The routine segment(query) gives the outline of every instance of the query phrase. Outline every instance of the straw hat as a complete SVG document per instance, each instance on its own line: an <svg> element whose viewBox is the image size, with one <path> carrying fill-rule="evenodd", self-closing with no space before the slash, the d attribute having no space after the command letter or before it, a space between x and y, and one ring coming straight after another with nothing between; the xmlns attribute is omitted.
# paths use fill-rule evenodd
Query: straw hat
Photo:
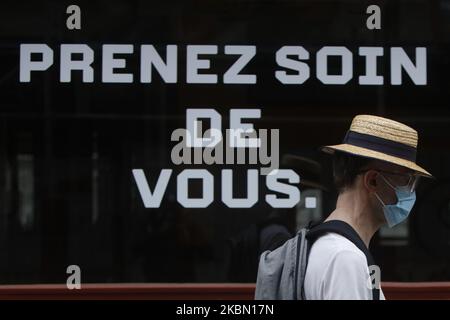
<svg viewBox="0 0 450 320"><path fill-rule="evenodd" d="M417 131L401 123L388 119L371 115L357 115L354 118L342 144L326 146L322 147L322 151L333 154L336 150L356 155L380 160L395 164L413 170L418 174L427 177L433 177L430 173L415 163L417 150L418 138Z"/></svg>

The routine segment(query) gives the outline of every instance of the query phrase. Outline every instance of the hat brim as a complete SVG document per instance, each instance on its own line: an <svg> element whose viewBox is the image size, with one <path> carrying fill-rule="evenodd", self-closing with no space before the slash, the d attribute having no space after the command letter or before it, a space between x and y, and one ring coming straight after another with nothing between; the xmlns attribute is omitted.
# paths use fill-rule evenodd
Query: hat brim
<svg viewBox="0 0 450 320"><path fill-rule="evenodd" d="M360 147L348 144L341 144L335 145L325 146L320 149L323 151L331 154L335 151L339 151L344 152L355 155L384 161L391 163L410 169L414 171L418 174L425 177L432 178L434 177L426 170L419 166L415 163L411 161L400 158L383 153Z"/></svg>

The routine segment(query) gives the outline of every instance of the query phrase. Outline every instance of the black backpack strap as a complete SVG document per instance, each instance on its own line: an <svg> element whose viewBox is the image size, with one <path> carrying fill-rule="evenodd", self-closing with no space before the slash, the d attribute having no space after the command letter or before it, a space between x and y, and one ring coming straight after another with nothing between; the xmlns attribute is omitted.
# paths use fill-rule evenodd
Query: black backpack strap
<svg viewBox="0 0 450 320"><path fill-rule="evenodd" d="M361 238L357 233L350 225L343 221L337 220L331 220L323 223L314 227L310 230L306 236L308 240L308 252L315 240L324 235L331 232L339 234L343 236L349 240L353 243L365 254L367 261L368 267L375 265L373 257ZM372 292L373 300L380 300L380 291L377 287L373 287Z"/></svg>

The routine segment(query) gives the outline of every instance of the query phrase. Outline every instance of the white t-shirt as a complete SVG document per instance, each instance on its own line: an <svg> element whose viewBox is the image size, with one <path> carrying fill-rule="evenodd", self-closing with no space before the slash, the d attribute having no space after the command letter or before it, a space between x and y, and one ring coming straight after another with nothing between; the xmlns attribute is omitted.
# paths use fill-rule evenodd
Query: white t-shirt
<svg viewBox="0 0 450 320"><path fill-rule="evenodd" d="M335 233L329 233L317 239L311 248L305 278L304 288L306 300L372 300L372 291L369 286L369 269L367 265L367 260L363 252L352 242L343 236ZM385 299L383 292L380 289L380 301Z"/></svg>

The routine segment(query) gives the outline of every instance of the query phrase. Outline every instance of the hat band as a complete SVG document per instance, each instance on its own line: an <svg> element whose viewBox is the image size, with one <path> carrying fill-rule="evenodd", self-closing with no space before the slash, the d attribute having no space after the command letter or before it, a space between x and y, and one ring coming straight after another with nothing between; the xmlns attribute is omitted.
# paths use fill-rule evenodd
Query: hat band
<svg viewBox="0 0 450 320"><path fill-rule="evenodd" d="M416 148L397 142L379 137L366 134L359 133L354 131L348 131L344 139L343 143L352 145L364 148L383 153L400 158L414 162L416 161Z"/></svg>

